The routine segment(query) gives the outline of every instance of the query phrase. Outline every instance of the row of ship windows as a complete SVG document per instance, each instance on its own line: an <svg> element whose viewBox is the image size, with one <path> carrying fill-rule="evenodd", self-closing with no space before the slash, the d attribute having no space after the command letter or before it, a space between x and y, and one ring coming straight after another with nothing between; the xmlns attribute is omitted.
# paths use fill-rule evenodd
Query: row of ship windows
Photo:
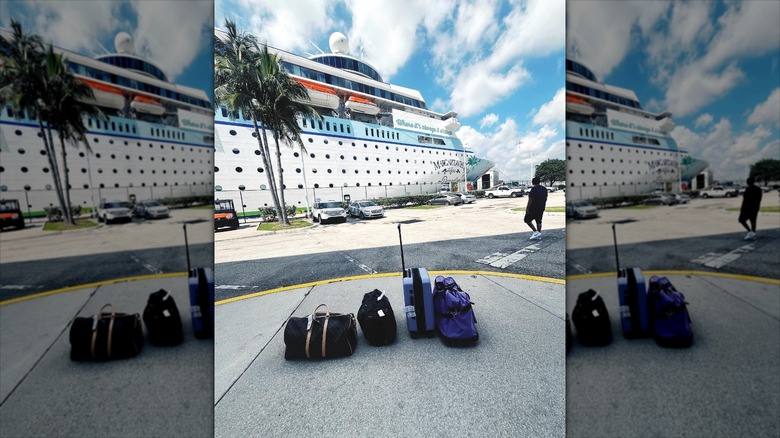
<svg viewBox="0 0 780 438"><path fill-rule="evenodd" d="M25 149L21 148L16 151L21 155L23 155L26 153ZM95 153L95 157L98 159L102 158L102 153ZM40 150L39 153L44 156L48 153L44 150ZM79 157L83 158L86 156L84 152L79 152ZM117 154L111 154L110 157L112 159L117 159ZM125 160L131 160L130 155L125 155ZM166 157L160 157L161 162L166 162ZM137 160L141 161L143 160L143 156L139 155ZM149 161L155 161L155 157L151 156ZM176 163L177 159L176 158L172 158L171 161ZM190 158L190 162L194 164L195 160ZM199 164L203 164L203 159L199 160ZM186 162L186 159L181 159L182 163ZM211 164L209 159L208 161L207 159L206 164Z"/></svg>
<svg viewBox="0 0 780 438"><path fill-rule="evenodd" d="M433 141L434 144L444 145L444 141L436 138L426 137L429 140L421 141L422 136L418 136L418 140L422 143ZM240 154L240 150L237 148L233 148L232 151L235 154ZM233 130L228 131L232 136L236 136L237 132ZM260 150L254 150L255 155L260 155ZM313 143L314 139L310 137L308 140L309 143ZM328 140L324 138L323 143L325 144L329 144ZM396 145L395 150L400 152L400 147ZM350 142L353 147L357 146L355 142ZM343 145L343 141L338 141L339 146ZM386 145L384 149L389 150L391 147ZM379 145L374 144L375 149L379 149ZM453 156L455 152L449 152L449 156ZM293 156L298 157L299 155L296 151ZM432 155L434 151L428 150L429 154ZM256 138L256 133L252 132L252 136ZM364 148L368 148L367 143L364 143ZM404 152L408 152L408 148L404 148ZM434 153L439 156L439 150ZM446 155L446 153L442 151L441 155ZM416 153L416 149L413 149L413 153ZM421 153L425 153L424 152L421 148ZM314 154L310 155L314 158ZM330 158L328 155L326 158Z"/></svg>
<svg viewBox="0 0 780 438"><path fill-rule="evenodd" d="M635 185L639 186L640 185L649 186L651 185L655 186L655 183L643 182L638 182L630 181L628 184L624 181L619 184L614 181L610 183L604 181L602 185L604 186L613 185L611 186L623 185ZM571 182L569 187L575 187L577 183ZM588 183L582 182L581 186L588 186ZM592 186L598 186L599 184L593 181Z"/></svg>
<svg viewBox="0 0 780 438"><path fill-rule="evenodd" d="M614 140L614 133L598 130L579 127L579 131L581 136L587 136L597 138L610 140ZM641 136L636 135L632 137L632 142L636 144L643 144L660 145L660 143L657 139Z"/></svg>
<svg viewBox="0 0 780 438"><path fill-rule="evenodd" d="M405 185L403 182L398 182L398 186L409 185L420 185L419 181L412 184L409 180ZM219 185L214 186L215 191L220 191L227 190L223 186ZM237 189L244 192L248 188L244 185L239 185ZM267 189L266 185L262 184L258 188L261 190L265 190ZM320 184L315 183L312 187L316 189L321 188ZM333 188L337 186L330 182L328 185L329 188ZM297 187L299 190L304 188L303 184L298 184ZM348 183L345 182L341 185L344 187L349 187ZM362 183L355 183L355 187L360 187ZM388 186L392 186L395 184L392 182L385 184ZM370 187L374 184L370 182L365 185ZM383 182L378 182L377 185L379 186L383 186ZM283 187L284 190L288 189L286 183ZM428 182L423 182L422 185L428 185ZM431 183L432 186L434 183Z"/></svg>
<svg viewBox="0 0 780 438"><path fill-rule="evenodd" d="M201 181L200 183L196 182L192 182L191 186L203 185L207 182ZM32 186L28 185L24 185L24 191L32 191ZM107 184L101 183L97 186L101 189L107 188ZM114 183L112 188L117 188L124 187L118 183ZM82 189L90 189L89 184L83 184ZM52 190L51 184L47 184L45 187L46 190ZM151 184L152 187L156 187L159 185L156 181ZM142 182L140 187L146 187L148 183ZM167 182L163 182L161 186L167 186L170 184ZM171 185L175 186L179 186L179 182L175 182ZM69 190L74 188L72 185L68 185ZM182 182L183 187L189 184L188 183ZM134 187L133 183L129 183L129 187Z"/></svg>
<svg viewBox="0 0 780 438"><path fill-rule="evenodd" d="M96 144L100 143L100 138L94 137L92 141ZM23 132L17 129L14 133L18 136L22 136ZM20 148L16 151L20 154L24 154L26 149ZM116 143L110 138L108 143L112 145ZM203 152L203 148L198 148L197 150L198 154ZM185 147L180 145L180 151L185 152ZM194 153L196 149L190 146L189 150ZM124 142L123 142L125 146L129 146L129 142L125 140ZM155 146L151 143L148 143L149 148L153 148ZM46 154L45 150L40 150L42 156ZM175 146L171 144L170 149L175 151ZM159 144L160 149L164 149L165 145ZM140 142L136 142L137 146L140 147L142 146ZM40 132L36 132L37 135L40 139L41 135ZM85 156L81 152L80 156ZM99 158L100 154L95 155Z"/></svg>
<svg viewBox="0 0 780 438"><path fill-rule="evenodd" d="M595 158L594 157L590 157L590 162L595 162ZM614 158L610 158L610 163L615 163L615 159ZM572 160L572 156L567 156L567 160L570 161ZM606 158L601 158L601 162L604 163L606 162ZM579 157L579 161L584 161L584 157ZM619 163L624 163L624 159L619 159ZM636 164L641 164L641 160L636 160ZM632 160L628 159L630 160L627 160L627 164L631 164Z"/></svg>
<svg viewBox="0 0 780 438"><path fill-rule="evenodd" d="M235 167L235 172L240 173L244 171L243 167ZM256 169L258 173L264 173L264 169L261 167L259 167ZM303 169L299 168L296 168L296 173L301 173ZM215 166L214 171L216 173L220 171L219 167ZM311 173L318 173L318 170L315 168L311 170ZM341 171L342 174L346 174L347 170L342 168ZM331 173L334 171L331 168L327 169L327 173ZM359 170L355 168L354 173L359 175ZM393 173L392 169L387 171L388 175ZM371 170L364 170L367 174L371 174ZM380 170L376 170L377 175L383 172ZM402 170L398 170L396 174L401 174ZM406 174L412 174L407 169ZM414 174L419 174L419 171L415 171ZM423 171L424 176L428 171ZM284 169L281 170L284 172Z"/></svg>
<svg viewBox="0 0 780 438"><path fill-rule="evenodd" d="M231 151L235 154L239 154L240 152L239 148L235 148ZM316 153L309 153L310 158L316 158ZM261 155L260 150L254 150L255 155ZM298 152L294 152L293 154L296 158L301 156ZM331 154L325 154L325 159L331 159ZM346 159L345 155L341 155L338 157L342 160ZM369 156L364 157L365 161L369 161ZM375 157L376 161L379 162L381 158ZM353 160L358 160L357 156L353 156ZM400 163L400 158L396 159L396 163ZM386 161L391 162L391 158L387 158ZM411 162L407 158L405 161L407 163ZM417 160L414 160L414 164L417 164ZM422 160L422 164L425 164L425 160Z"/></svg>
<svg viewBox="0 0 780 438"><path fill-rule="evenodd" d="M286 71L293 75L355 91L393 101L410 106L423 109L427 109L425 102L365 84L320 72L316 70L300 66L284 61L283 65Z"/></svg>
<svg viewBox="0 0 780 438"><path fill-rule="evenodd" d="M649 154L651 155L666 156L674 156L680 153L669 152L653 151L651 150ZM609 148L610 152L615 150L615 146L610 146ZM618 146L618 152L623 152L623 148ZM605 150L604 146L600 144L599 149L601 150ZM649 153L646 149L641 152L646 155ZM588 149L594 149L594 145L590 144ZM582 148L582 143L577 143L578 148ZM626 152L630 153L632 149L626 148ZM571 144L567 141L566 145L568 148ZM639 155L639 149L633 149ZM649 140L654 140L653 138ZM571 157L568 158L571 160ZM590 160L593 161L593 159Z"/></svg>
<svg viewBox="0 0 780 438"><path fill-rule="evenodd" d="M567 81L566 86L567 90L590 96L615 103L633 108L641 109L641 105L636 101L608 93L585 86Z"/></svg>
<svg viewBox="0 0 780 438"><path fill-rule="evenodd" d="M73 73L79 75L125 87L153 94L203 108L211 109L212 105L209 101L196 98L164 88L133 80L113 74L91 67L89 67L69 61L68 64Z"/></svg>
<svg viewBox="0 0 780 438"><path fill-rule="evenodd" d="M19 168L22 173L26 173L30 171L30 170L27 166L23 166ZM43 173L49 173L50 169L47 167L43 167L42 170ZM80 168L81 172L86 174L89 170L86 168ZM102 174L104 169L98 168L96 173ZM0 166L0 173L5 172L5 167ZM115 168L111 170L115 174L119 173L118 169ZM130 174L132 173L132 169L126 169L126 173ZM144 174L146 170L140 169L139 173ZM156 175L156 170L152 168L151 173ZM183 174L187 174L187 170L182 170L181 173ZM167 174L167 170L162 170L162 174ZM173 170L173 174L178 174L178 170ZM200 174L203 175L205 171L200 169ZM190 171L193 175L198 173L196 171ZM70 173L70 169L67 169L67 172ZM209 170L208 175L212 174Z"/></svg>
<svg viewBox="0 0 780 438"><path fill-rule="evenodd" d="M639 170L635 171L631 170L627 172L630 175L641 175L644 173L643 172ZM569 169L569 174L574 174L574 169ZM626 171L621 170L620 173L621 175L625 175ZM579 171L581 174L585 174L585 170L583 169ZM612 170L611 173L616 176L616 170ZM644 174L650 174L653 172L649 171L645 171ZM597 170L591 170L592 174L596 174ZM607 174L607 170L602 170L602 174Z"/></svg>

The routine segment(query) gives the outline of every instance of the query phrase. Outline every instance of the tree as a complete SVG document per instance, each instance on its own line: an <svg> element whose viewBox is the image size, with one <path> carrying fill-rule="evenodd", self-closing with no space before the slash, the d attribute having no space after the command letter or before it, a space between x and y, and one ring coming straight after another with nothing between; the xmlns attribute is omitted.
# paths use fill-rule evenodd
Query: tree
<svg viewBox="0 0 780 438"><path fill-rule="evenodd" d="M11 104L16 113L27 113L30 118L38 121L39 135L41 136L53 179L55 191L63 214L70 211L70 207L66 202L63 192L58 165L52 141L51 128L49 124L44 128L44 109L49 98L45 90L46 77L43 43L39 36L24 33L19 22L12 20L11 24L13 37L9 40L0 37L0 96L0 105Z"/></svg>
<svg viewBox="0 0 780 438"><path fill-rule="evenodd" d="M260 56L262 75L262 87L263 99L267 104L263 106L269 110L264 119L273 133L277 162L281 205L285 207L284 190L284 180L281 161L280 139L287 145L298 144L304 153L306 152L303 142L300 136L302 129L298 123L298 118L305 116L320 118L319 114L310 106L301 101L308 99L308 92L304 86L290 77L283 68L280 59L275 55L269 53L267 45L263 45ZM280 222L289 226L290 223L286 213L286 208L283 207Z"/></svg>
<svg viewBox="0 0 780 438"><path fill-rule="evenodd" d="M557 181L564 181L566 177L566 166L564 160L556 159L547 159L536 167L534 176L538 178L542 182L549 182L550 185Z"/></svg>
<svg viewBox="0 0 780 438"><path fill-rule="evenodd" d="M780 181L780 160L774 159L763 159L750 166L750 176L754 178L757 181L762 181L765 186L771 181Z"/></svg>
<svg viewBox="0 0 780 438"><path fill-rule="evenodd" d="M263 122L262 115L269 113L268 104L262 97L261 88L261 76L259 54L259 46L255 37L243 32L239 33L233 21L226 19L225 26L226 30L224 35L218 36L215 40L215 105L225 105L231 117L237 117L239 110L251 119L258 143L259 152L263 162L277 217L281 217L283 209L280 205L274 177L273 167L270 163L268 144L264 128L261 136L259 125Z"/></svg>

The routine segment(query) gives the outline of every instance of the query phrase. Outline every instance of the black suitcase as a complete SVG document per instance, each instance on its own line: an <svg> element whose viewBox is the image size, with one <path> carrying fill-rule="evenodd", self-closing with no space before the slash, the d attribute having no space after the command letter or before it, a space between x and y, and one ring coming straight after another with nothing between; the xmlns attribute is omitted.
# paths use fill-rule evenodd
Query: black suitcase
<svg viewBox="0 0 780 438"><path fill-rule="evenodd" d="M575 307L572 313L572 319L577 333L577 337L582 345L596 346L609 344L612 340L611 322L605 304L603 300L596 291L591 289L579 295Z"/></svg>
<svg viewBox="0 0 780 438"><path fill-rule="evenodd" d="M374 291L366 293L357 314L357 320L366 339L371 345L379 346L392 344L395 341L397 328L394 312L387 297L382 291L375 289Z"/></svg>
<svg viewBox="0 0 780 438"><path fill-rule="evenodd" d="M166 346L177 345L181 343L183 339L182 324L180 314L173 298L166 290L162 289L158 291L151 293L143 313L143 320L149 334L149 340L153 345Z"/></svg>

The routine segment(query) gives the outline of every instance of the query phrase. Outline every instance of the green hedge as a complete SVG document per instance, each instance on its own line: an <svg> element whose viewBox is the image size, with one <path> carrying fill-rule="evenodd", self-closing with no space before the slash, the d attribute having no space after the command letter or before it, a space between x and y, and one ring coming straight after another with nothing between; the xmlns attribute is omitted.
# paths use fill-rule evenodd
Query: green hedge
<svg viewBox="0 0 780 438"><path fill-rule="evenodd" d="M179 208L185 208L204 205L213 205L214 201L214 195L200 195L198 196L170 197L157 199L158 202L167 206L172 209Z"/></svg>

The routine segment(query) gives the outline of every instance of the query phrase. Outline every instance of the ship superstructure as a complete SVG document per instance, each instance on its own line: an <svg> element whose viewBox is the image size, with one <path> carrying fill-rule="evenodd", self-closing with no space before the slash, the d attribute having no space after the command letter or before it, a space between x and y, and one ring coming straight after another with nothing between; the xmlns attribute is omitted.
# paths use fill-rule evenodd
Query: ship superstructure
<svg viewBox="0 0 780 438"><path fill-rule="evenodd" d="M75 147L68 144L68 163L72 204L90 207L102 200L128 200L133 194L137 200L213 194L213 107L206 92L170 82L163 71L153 63L134 54L132 38L122 31L114 38L117 52L92 58L56 47L74 75L92 87L94 98L91 102L100 108L105 118L84 118L91 154L83 143ZM0 108L0 194L3 198L26 199L33 213L58 203L43 142L39 135L38 122L34 114L16 112L10 105ZM56 151L61 149L55 132L54 136ZM11 38L11 33L3 30L2 37Z"/></svg>
<svg viewBox="0 0 780 438"><path fill-rule="evenodd" d="M286 71L307 88L309 99L305 102L317 110L323 119L303 118L299 119L305 150L296 145L282 145L282 164L288 205L305 206L307 200L344 200L346 194L353 200L437 192L440 188L462 189L465 172L472 190L475 181L493 166L493 162L475 157L473 151L466 149L454 133L460 125L455 112L442 114L428 109L419 91L387 83L369 63L348 54L348 44L345 36L336 32L330 39L331 53L304 57L270 47L268 51L279 56ZM228 114L226 107L217 108L215 119L215 190L220 191L219 197L230 197L247 205L247 211L273 205L251 120L243 114Z"/></svg>
<svg viewBox="0 0 780 438"><path fill-rule="evenodd" d="M593 73L582 64L571 59L566 59L566 140L567 162L567 199L583 199L647 193L657 189L676 192L679 182L689 181L706 167L706 162L686 157L687 153L680 149L669 133L675 126L669 111L655 114L643 109L634 91L599 82Z"/></svg>

